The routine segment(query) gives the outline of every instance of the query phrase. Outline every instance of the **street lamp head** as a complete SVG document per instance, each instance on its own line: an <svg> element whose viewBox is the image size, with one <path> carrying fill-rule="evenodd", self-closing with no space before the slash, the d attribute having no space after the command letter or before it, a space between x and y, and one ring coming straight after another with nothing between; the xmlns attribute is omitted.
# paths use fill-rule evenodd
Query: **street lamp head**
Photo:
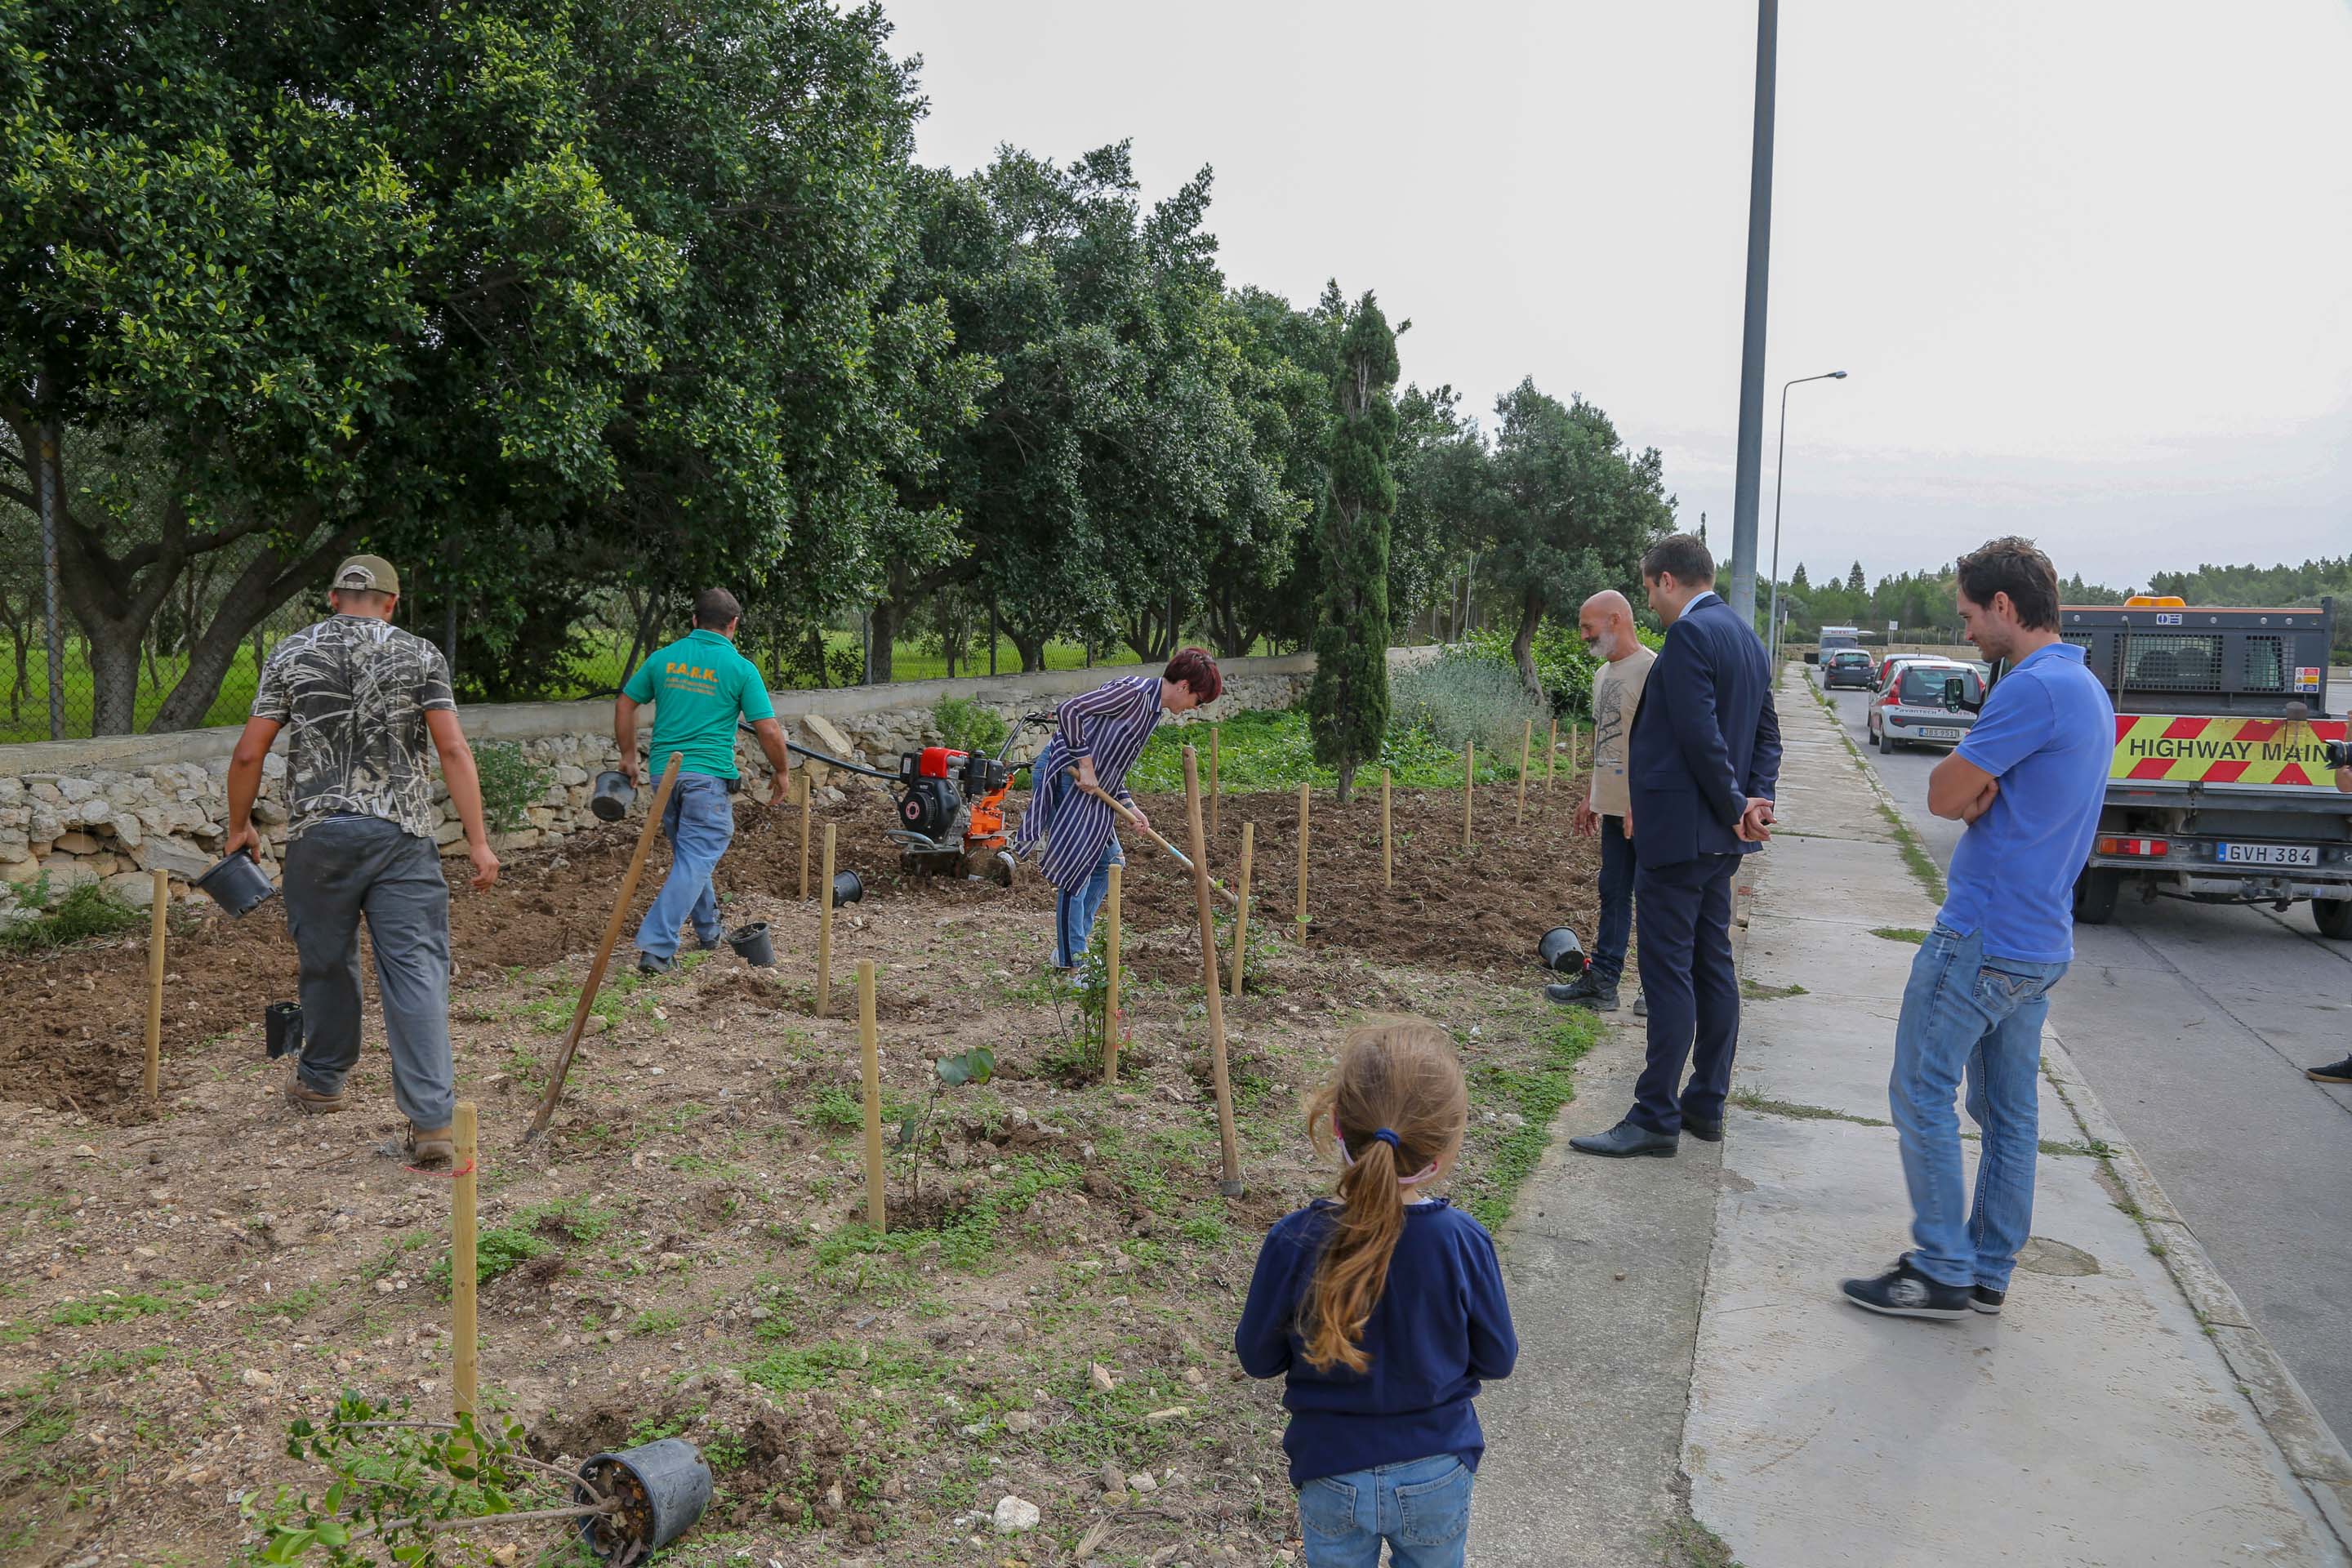
<svg viewBox="0 0 2352 1568"><path fill-rule="evenodd" d="M1842 370L1834 373L1830 373L1830 378L1834 379L1843 379L1847 377L1848 373Z"/></svg>

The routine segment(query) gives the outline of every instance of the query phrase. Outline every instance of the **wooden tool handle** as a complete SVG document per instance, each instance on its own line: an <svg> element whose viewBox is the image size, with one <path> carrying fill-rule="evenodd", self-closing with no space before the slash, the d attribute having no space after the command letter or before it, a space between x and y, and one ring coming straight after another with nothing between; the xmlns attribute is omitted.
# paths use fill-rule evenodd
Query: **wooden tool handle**
<svg viewBox="0 0 2352 1568"><path fill-rule="evenodd" d="M1089 785L1080 779L1077 785L1081 790L1101 800L1111 808L1115 815L1130 827L1142 834L1163 851L1189 870L1195 865L1192 858L1139 818L1125 805L1098 785ZM1213 877L1208 884L1238 910L1240 902L1234 894ZM1076 770L1074 765L1069 771L1075 777Z"/></svg>
<svg viewBox="0 0 2352 1568"><path fill-rule="evenodd" d="M654 834L660 822L682 763L682 752L673 752L650 805L605 931L540 1105L524 1140L527 1144L541 1134L551 1120L591 1010L649 853Z"/></svg>

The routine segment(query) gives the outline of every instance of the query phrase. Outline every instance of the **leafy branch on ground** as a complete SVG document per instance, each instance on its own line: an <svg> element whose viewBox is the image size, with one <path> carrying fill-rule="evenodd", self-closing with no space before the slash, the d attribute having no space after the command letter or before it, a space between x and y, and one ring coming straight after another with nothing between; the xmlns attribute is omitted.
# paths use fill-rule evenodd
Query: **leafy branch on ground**
<svg viewBox="0 0 2352 1568"><path fill-rule="evenodd" d="M53 898L47 871L15 893L15 916L0 927L0 953L28 954L53 951L89 938L118 933L140 926L149 916L112 897L95 882L84 882L68 889L62 898Z"/></svg>

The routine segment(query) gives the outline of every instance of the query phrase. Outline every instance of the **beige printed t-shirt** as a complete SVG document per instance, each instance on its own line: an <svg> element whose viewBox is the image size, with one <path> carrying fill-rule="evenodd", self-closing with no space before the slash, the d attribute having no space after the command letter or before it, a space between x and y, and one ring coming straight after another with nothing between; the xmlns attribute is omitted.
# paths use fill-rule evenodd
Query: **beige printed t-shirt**
<svg viewBox="0 0 2352 1568"><path fill-rule="evenodd" d="M1627 769L1629 736L1646 679L1656 655L1645 647L1626 658L1604 664L1595 678L1593 690L1595 736L1591 795L1592 809L1600 815L1623 816L1631 811Z"/></svg>

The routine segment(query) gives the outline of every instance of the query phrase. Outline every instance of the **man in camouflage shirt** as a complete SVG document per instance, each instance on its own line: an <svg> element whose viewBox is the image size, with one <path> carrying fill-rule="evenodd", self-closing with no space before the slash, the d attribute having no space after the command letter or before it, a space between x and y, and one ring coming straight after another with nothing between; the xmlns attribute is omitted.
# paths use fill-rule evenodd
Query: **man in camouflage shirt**
<svg viewBox="0 0 2352 1568"><path fill-rule="evenodd" d="M439 821L425 748L429 736L464 831L478 891L493 884L499 866L488 845L476 764L457 719L445 658L435 646L390 625L400 590L395 571L380 557L362 555L339 566L328 598L334 616L288 638L268 661L228 773L229 851L257 855L261 842L249 816L268 752L281 728L291 728L287 779L290 821L282 881L288 922L298 947L305 1040L285 1097L299 1110L319 1114L345 1109L344 1079L360 1056L362 999L357 927L364 915L373 945L397 1105L409 1122L407 1148L421 1163L448 1160L454 1090L447 1011L449 969L448 896L434 834Z"/></svg>

